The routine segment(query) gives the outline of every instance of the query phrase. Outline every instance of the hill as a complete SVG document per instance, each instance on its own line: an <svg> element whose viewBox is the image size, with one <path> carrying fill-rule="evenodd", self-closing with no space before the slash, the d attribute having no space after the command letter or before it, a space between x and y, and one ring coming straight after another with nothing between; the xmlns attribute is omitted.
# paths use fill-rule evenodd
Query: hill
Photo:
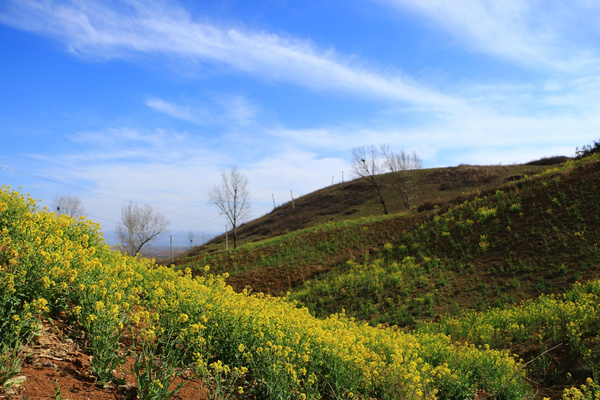
<svg viewBox="0 0 600 400"><path fill-rule="evenodd" d="M382 211L375 190L365 181L360 179L329 186L279 206L268 214L244 224L238 228L239 239L241 244L254 242L306 228L313 227L329 222L381 215ZM553 157L522 165L490 166L461 165L454 167L417 170L419 184L415 191L415 204L425 208L439 205L459 197L501 186L509 181L535 175L555 165L566 161L567 157ZM382 177L383 192L392 214L406 213L402 203L393 189L391 178L388 173ZM192 257L198 254L215 252L225 249L225 236L221 235L203 245L189 252L184 257Z"/></svg>
<svg viewBox="0 0 600 400"><path fill-rule="evenodd" d="M516 400L531 395L519 362L507 352L455 343L443 333L400 332L394 329L381 329L358 323L342 314L319 319L281 298L235 292L219 277L204 271L203 276L192 277L190 270L178 272L145 259L129 257L111 249L105 244L96 224L38 210L35 201L2 187L0 196L0 293L0 389L10 398L111 398L115 399L138 398L144 400L222 398L267 399L453 399L493 393L504 399Z"/></svg>
<svg viewBox="0 0 600 400"><path fill-rule="evenodd" d="M343 307L359 317L379 322L402 324L422 315L432 317L457 309L474 308L482 310L488 307L514 303L546 293L560 293L578 280L585 281L597 277L600 258L598 226L600 222L600 176L597 163L587 162L576 167L572 165L519 181L500 189L490 191L458 205L441 209L425 222L399 231L368 260L343 266L325 277L304 286L296 297L320 315L338 311ZM411 280L406 277L405 268L413 269ZM402 282L395 282L394 274L402 274ZM353 296L347 296L348 288L352 288Z"/></svg>
<svg viewBox="0 0 600 400"><path fill-rule="evenodd" d="M576 281L593 279L597 274L596 266L600 259L597 243L600 190L595 190L598 174L593 162L570 161L563 166L537 170L537 175L524 174L533 166L489 167L460 167L423 172L421 193L435 193L437 202L426 200L415 211L386 216L376 216L331 222L266 239L227 252L198 248L177 260L177 266L197 269L207 265L230 275L228 283L239 290L246 288L275 295L293 290L292 297L308 307L316 315L325 316L343 309L354 316L371 322L403 325L468 308L482 310L490 306L513 304L547 293L561 293ZM364 190L362 182L351 182L342 187L325 189L303 199L306 204L320 204L324 196L344 196L347 192ZM248 227L278 223L285 226L283 207ZM447 193L451 188L472 190L453 198ZM329 220L343 213L327 213ZM447 194L450 200L440 201Z"/></svg>
<svg viewBox="0 0 600 400"><path fill-rule="evenodd" d="M176 259L174 263L178 268L202 269L207 263L218 272L228 272L230 276L229 283L239 290L249 286L254 290L272 294L282 293L336 266L343 265L348 261L363 258L394 238L398 232L430 218L441 209L458 204L469 198L505 185L516 180L535 175L552 168L552 163L565 162L564 158L557 158L521 165L499 166L476 166L462 165L455 167L420 170L414 211L404 210L400 200L392 190L389 176L383 176L384 193L393 214L384 217L376 193L365 181L357 180L327 187L276 208L269 214L243 225L239 229L241 246L236 250L225 251L225 236L220 236L202 246L194 248Z"/></svg>

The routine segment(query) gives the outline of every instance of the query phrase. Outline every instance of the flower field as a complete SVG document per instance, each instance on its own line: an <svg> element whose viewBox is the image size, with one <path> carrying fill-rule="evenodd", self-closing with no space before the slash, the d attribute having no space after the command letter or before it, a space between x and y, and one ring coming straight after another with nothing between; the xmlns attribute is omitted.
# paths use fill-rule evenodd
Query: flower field
<svg viewBox="0 0 600 400"><path fill-rule="evenodd" d="M1 378L4 385L17 373L24 357L23 346L36 339L41 322L63 313L77 329L84 332L92 358L92 367L98 383L108 386L114 383L113 370L127 358L132 360L140 399L167 399L177 390L176 378L195 376L203 380L205 394L210 398L304 399L309 398L445 399L472 398L478 390L506 399L520 399L527 396L529 387L524 383L519 361L504 351L453 342L449 336L439 333L405 333L395 329L372 327L342 315L319 319L284 299L255 294L237 293L224 283L224 277L211 275L208 266L204 276L192 277L189 270L178 272L150 261L126 256L107 247L94 223L84 219L76 220L37 209L34 200L4 187L0 198L0 263L2 315L0 320Z"/></svg>

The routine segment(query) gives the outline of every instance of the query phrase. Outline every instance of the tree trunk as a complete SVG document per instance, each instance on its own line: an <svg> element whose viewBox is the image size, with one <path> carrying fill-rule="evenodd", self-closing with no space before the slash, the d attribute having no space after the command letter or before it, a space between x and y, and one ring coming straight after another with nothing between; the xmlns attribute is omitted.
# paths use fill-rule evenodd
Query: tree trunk
<svg viewBox="0 0 600 400"><path fill-rule="evenodd" d="M234 251L237 247L237 228L234 224L233 229L233 245Z"/></svg>
<svg viewBox="0 0 600 400"><path fill-rule="evenodd" d="M384 215L386 215L388 214L388 210L382 193L380 189L379 185L376 184L376 189L379 196L380 201L382 206L384 210Z"/></svg>

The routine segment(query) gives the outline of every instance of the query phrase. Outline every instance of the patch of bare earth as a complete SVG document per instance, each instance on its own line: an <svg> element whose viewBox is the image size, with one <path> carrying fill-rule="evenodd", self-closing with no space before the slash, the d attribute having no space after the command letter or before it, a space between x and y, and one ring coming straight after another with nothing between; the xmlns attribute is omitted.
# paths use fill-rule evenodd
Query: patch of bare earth
<svg viewBox="0 0 600 400"><path fill-rule="evenodd" d="M90 365L91 356L85 352L84 345L85 341L66 323L61 319L52 321L44 321L42 330L36 340L24 349L25 358L18 376L14 378L15 383L6 389L4 393L0 393L0 399L18 399L23 400L46 399L81 400L125 400L138 398L133 371L133 361L129 359L117 369L115 376L123 379L127 383L120 385L112 384L106 388L98 384ZM203 383L197 379L189 379L182 388L172 399L179 400L206 399Z"/></svg>

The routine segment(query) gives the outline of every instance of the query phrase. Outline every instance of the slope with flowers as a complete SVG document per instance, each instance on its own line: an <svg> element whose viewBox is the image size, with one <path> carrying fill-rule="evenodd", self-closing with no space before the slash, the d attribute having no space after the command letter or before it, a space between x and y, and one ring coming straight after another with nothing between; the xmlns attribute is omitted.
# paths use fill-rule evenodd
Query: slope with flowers
<svg viewBox="0 0 600 400"><path fill-rule="evenodd" d="M167 399L185 385L188 398L331 399L369 398L388 399L439 399L472 398L477 393L490 393L505 399L521 399L529 394L518 360L505 351L454 342L443 333L410 333L392 329L373 328L341 314L319 319L284 299L236 292L224 283L225 276L210 275L208 266L204 275L193 277L190 270L178 272L150 261L122 255L106 246L95 224L85 220L76 220L37 209L33 200L7 188L0 190L0 278L4 284L0 288L0 383L9 396L77 398L85 386L85 396L97 398L136 396L141 399ZM65 366L66 355L53 366L31 364L36 348L47 348L49 331L63 343L76 342L89 358L89 370L76 374L82 359L74 360L70 369ZM58 376L52 393L40 393L35 377L59 366L63 369L59 377L67 376L84 384L61 388Z"/></svg>
<svg viewBox="0 0 600 400"><path fill-rule="evenodd" d="M374 324L400 325L408 328L452 335L456 339L494 348L509 348L528 362L527 377L538 388L555 396L566 386L584 383L587 377L599 378L598 330L600 321L597 317L598 301L596 286L600 268L600 160L592 155L580 160L574 160L535 177L524 177L511 183L430 211L413 215L375 217L326 224L268 240L225 254L208 255L204 260L234 274L228 281L240 290L246 285L263 290L272 288L293 289L289 297L307 307L315 315L323 317L343 310L349 315Z"/></svg>
<svg viewBox="0 0 600 400"><path fill-rule="evenodd" d="M554 395L576 382L583 383L589 377L600 378L600 351L598 333L600 329L598 279L600 270L600 157L590 156L552 170L532 179L527 179L440 211L428 221L401 232L367 260L354 262L307 283L292 293L291 298L301 302L319 316L344 309L350 314L365 320L410 326L418 331L449 334L456 339L494 348L509 348L528 362L527 377L537 388Z"/></svg>
<svg viewBox="0 0 600 400"><path fill-rule="evenodd" d="M277 236L225 252L203 252L176 260L177 268L190 267L193 272L208 264L218 271L230 273L228 283L238 290L245 288L277 295L294 289L293 297L321 316L344 309L354 316L377 323L410 324L415 320L467 308L483 309L489 306L508 304L535 297L542 293L561 293L577 280L597 277L598 249L596 243L600 191L593 189L598 176L593 162L571 161L564 166L536 177L509 175L520 180L489 188L478 194L462 195L433 207L422 206L418 212L335 221ZM474 172L462 167L452 171L441 170L431 174L453 178L436 184L445 186L458 185L454 179L462 175L465 182ZM474 170L477 175L488 176L479 170Z"/></svg>

